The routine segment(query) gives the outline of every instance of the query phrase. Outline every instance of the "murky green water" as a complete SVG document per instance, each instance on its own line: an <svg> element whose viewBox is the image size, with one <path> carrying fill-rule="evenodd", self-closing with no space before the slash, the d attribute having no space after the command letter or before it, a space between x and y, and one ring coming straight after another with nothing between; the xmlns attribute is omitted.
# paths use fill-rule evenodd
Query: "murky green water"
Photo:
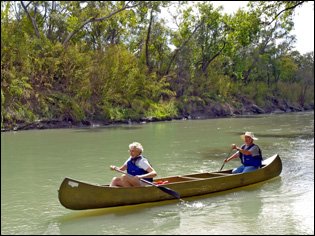
<svg viewBox="0 0 315 236"><path fill-rule="evenodd" d="M41 130L1 133L1 234L159 234L163 235L210 234L314 234L314 112L301 113L277 114L242 118L226 118L222 119L174 121L114 127L78 129ZM185 199L185 203L180 203L175 200L163 202L85 211L74 211L66 209L59 203L57 191L64 177L67 176L93 183L108 183L116 173L109 170L109 164L120 165L128 158L128 144L134 141L140 141L144 147L144 154L157 171L160 177L165 176L219 170L228 154L232 143L241 144L239 135L245 131L252 131L259 139L256 143L261 147L266 158L278 152L283 162L283 170L280 176L270 181L220 193ZM240 165L237 159L226 164L224 168L230 168Z"/></svg>

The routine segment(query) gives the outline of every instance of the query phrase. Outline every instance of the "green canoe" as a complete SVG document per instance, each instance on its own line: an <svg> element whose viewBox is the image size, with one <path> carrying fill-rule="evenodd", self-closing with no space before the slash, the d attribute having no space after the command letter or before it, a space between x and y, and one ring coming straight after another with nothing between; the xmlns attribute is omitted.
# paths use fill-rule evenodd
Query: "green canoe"
<svg viewBox="0 0 315 236"><path fill-rule="evenodd" d="M58 193L59 200L62 205L69 209L78 210L102 208L136 204L174 199L173 195L166 193L169 191L160 191L164 188L175 192L179 194L181 198L207 194L227 190L265 181L280 175L282 168L282 163L278 153L264 160L262 168L252 172L237 174L231 174L232 169L222 171L199 173L158 178L153 181L154 185L149 185L141 187L110 187L107 185L93 184L73 179L66 177L61 184ZM162 185L157 185L160 183L165 183Z"/></svg>

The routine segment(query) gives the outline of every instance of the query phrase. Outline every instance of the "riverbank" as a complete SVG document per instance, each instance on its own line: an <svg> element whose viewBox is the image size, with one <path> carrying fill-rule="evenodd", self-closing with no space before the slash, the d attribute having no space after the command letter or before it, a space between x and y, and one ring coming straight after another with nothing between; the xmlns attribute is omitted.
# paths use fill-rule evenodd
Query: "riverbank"
<svg viewBox="0 0 315 236"><path fill-rule="evenodd" d="M135 124L152 122L176 120L195 119L202 119L221 118L243 116L255 115L259 114L280 113L310 111L314 110L314 104L302 106L295 104L291 104L285 101L274 100L271 105L265 107L261 107L247 100L242 100L243 104L241 108L236 108L227 103L214 103L201 109L193 109L193 111L188 114L182 114L176 117L159 118L151 117L144 117L139 119L115 120L84 120L80 121L56 119L47 119L37 120L33 122L20 121L15 124L8 124L4 123L3 127L1 128L1 132L16 131L39 129L75 128L102 127L102 126L126 124Z"/></svg>

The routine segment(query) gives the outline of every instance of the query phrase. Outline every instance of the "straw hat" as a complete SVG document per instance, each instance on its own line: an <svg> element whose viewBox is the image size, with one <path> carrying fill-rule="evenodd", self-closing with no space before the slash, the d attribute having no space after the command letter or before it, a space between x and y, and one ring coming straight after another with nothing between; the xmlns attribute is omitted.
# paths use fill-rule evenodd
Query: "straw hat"
<svg viewBox="0 0 315 236"><path fill-rule="evenodd" d="M241 137L244 141L245 140L245 136L251 137L253 140L258 140L258 138L256 138L252 132L247 132L246 130L245 134L241 135Z"/></svg>

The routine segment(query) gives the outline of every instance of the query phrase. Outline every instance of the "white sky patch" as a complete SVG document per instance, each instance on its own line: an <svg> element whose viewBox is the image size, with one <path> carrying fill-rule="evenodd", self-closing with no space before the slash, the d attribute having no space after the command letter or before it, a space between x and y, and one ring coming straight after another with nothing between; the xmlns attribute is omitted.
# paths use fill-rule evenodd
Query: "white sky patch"
<svg viewBox="0 0 315 236"><path fill-rule="evenodd" d="M310 1L305 3L300 7L296 7L294 15L294 28L292 32L296 37L296 41L294 49L298 51L303 54L314 51L314 1ZM246 11L246 6L249 1L211 1L211 2L215 8L220 7L218 6L223 6L223 12L229 14L233 14L240 8ZM162 9L162 13L166 19L169 18L168 14L166 9ZM167 22L168 27L176 28L173 23ZM197 1L191 1L192 3Z"/></svg>
<svg viewBox="0 0 315 236"><path fill-rule="evenodd" d="M297 8L295 13L294 20L295 23L293 33L294 35L295 33L297 40L295 49L300 52L302 54L309 52L314 51L314 3L315 2L312 1L305 3L301 7Z"/></svg>

